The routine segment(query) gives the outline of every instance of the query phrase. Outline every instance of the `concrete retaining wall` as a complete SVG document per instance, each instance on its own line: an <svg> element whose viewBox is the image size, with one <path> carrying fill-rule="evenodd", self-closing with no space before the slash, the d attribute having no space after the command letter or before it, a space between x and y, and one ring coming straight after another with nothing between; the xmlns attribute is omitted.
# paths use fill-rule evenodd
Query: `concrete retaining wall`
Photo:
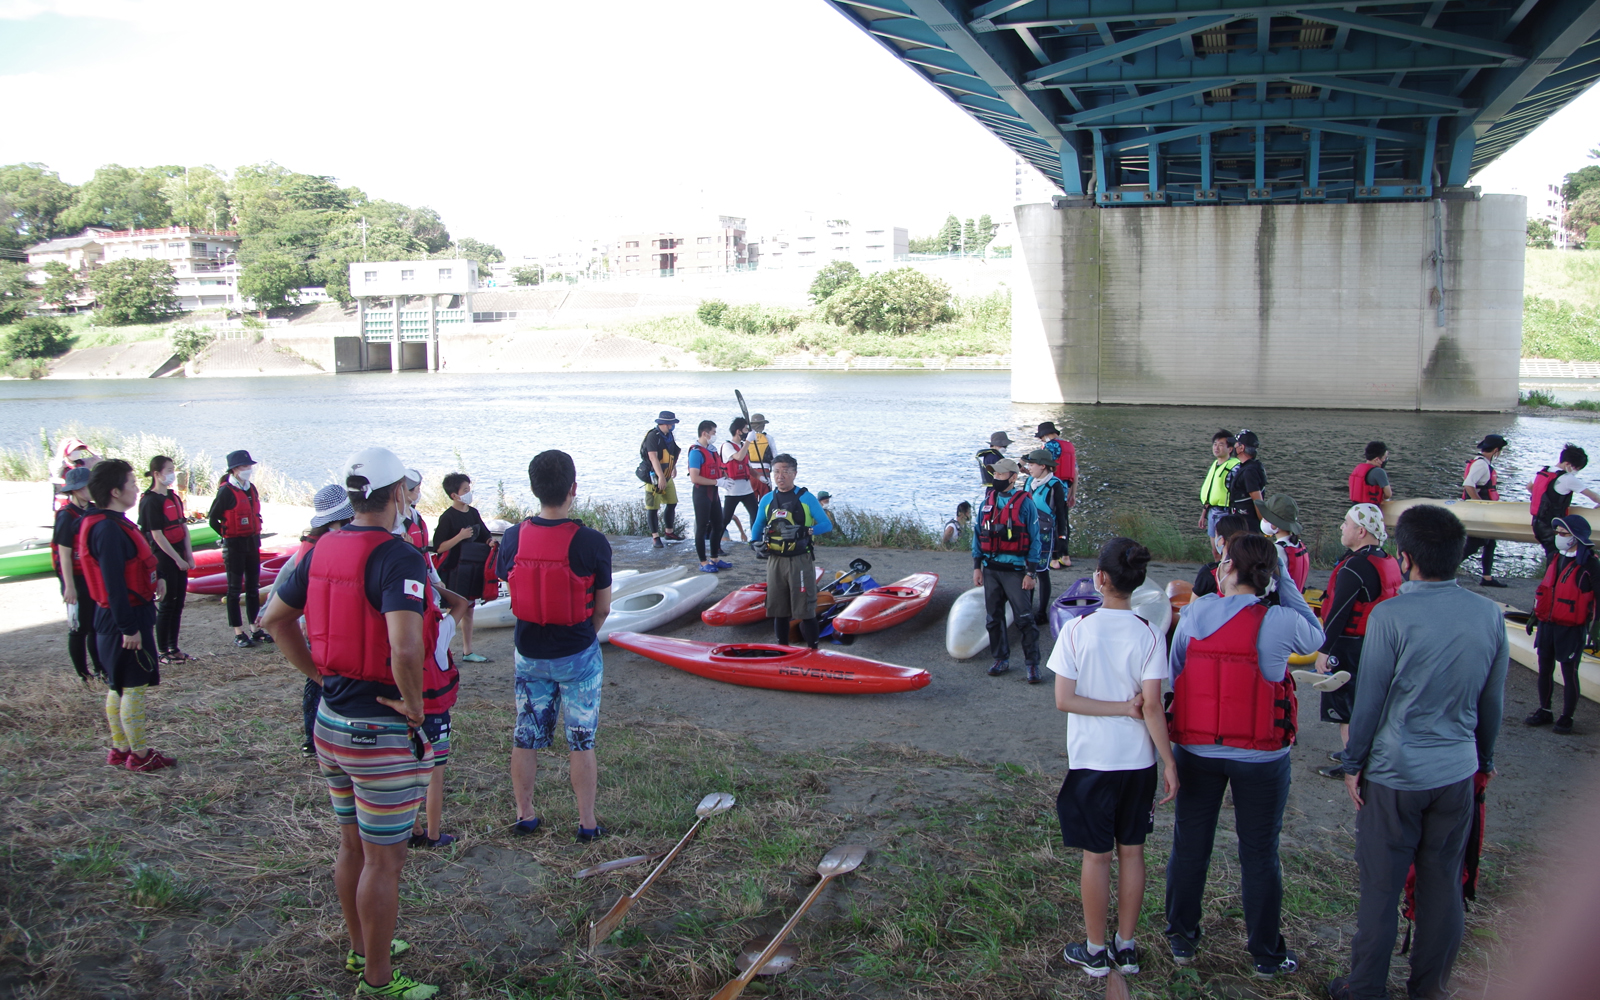
<svg viewBox="0 0 1600 1000"><path fill-rule="evenodd" d="M1376 204L1058 209L1044 203L1016 207L1019 237L1013 316L1013 395L1015 401L1498 411L1516 406L1520 355L1525 202L1520 196L1488 196L1478 201ZM1437 324L1436 245L1442 246L1444 326Z"/></svg>

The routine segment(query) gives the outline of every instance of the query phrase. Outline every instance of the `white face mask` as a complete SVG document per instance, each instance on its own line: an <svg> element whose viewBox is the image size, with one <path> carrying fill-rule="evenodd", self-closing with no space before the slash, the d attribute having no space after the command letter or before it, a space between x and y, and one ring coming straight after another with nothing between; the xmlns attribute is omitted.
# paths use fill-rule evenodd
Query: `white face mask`
<svg viewBox="0 0 1600 1000"><path fill-rule="evenodd" d="M253 476L253 469L246 468L234 473L234 477L242 486L249 486Z"/></svg>
<svg viewBox="0 0 1600 1000"><path fill-rule="evenodd" d="M406 503L403 501L396 505L395 515L393 524L391 528L391 533L398 535L403 535L405 531L404 521L404 517L407 507Z"/></svg>
<svg viewBox="0 0 1600 1000"><path fill-rule="evenodd" d="M1211 538L1211 544L1214 551L1219 557L1223 554L1224 548L1223 539L1219 536Z"/></svg>
<svg viewBox="0 0 1600 1000"><path fill-rule="evenodd" d="M458 494L458 499L461 503L469 505L472 503L473 497L473 491L469 490Z"/></svg>
<svg viewBox="0 0 1600 1000"><path fill-rule="evenodd" d="M1577 541L1575 537L1570 535L1563 536L1558 534L1554 539L1554 543L1557 549L1565 554L1569 554L1574 551L1577 545Z"/></svg>
<svg viewBox="0 0 1600 1000"><path fill-rule="evenodd" d="M1260 523L1261 532L1269 537L1275 536L1278 530L1276 526L1263 518Z"/></svg>
<svg viewBox="0 0 1600 1000"><path fill-rule="evenodd" d="M170 471L161 475L161 482L168 487L174 486L176 479L176 473Z"/></svg>

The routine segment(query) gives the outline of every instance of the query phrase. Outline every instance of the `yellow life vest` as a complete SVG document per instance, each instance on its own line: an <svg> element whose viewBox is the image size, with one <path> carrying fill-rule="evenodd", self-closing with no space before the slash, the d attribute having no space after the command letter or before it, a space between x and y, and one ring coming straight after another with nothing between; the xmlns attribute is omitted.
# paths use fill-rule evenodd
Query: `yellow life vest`
<svg viewBox="0 0 1600 1000"><path fill-rule="evenodd" d="M1230 457L1224 460L1214 460L1207 474L1200 491L1200 497L1203 504L1215 507L1226 507L1230 505L1231 498L1226 481L1228 472L1240 463L1236 457Z"/></svg>

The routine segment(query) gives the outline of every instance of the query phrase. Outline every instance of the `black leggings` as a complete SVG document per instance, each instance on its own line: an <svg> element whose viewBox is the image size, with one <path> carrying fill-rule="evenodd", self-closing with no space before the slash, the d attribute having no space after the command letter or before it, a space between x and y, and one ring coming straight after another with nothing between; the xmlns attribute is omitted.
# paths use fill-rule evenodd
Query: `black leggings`
<svg viewBox="0 0 1600 1000"><path fill-rule="evenodd" d="M1481 564L1481 576L1486 579L1493 576L1493 565L1496 548L1496 540L1475 538L1469 536L1463 555L1463 562L1481 549L1482 553Z"/></svg>
<svg viewBox="0 0 1600 1000"><path fill-rule="evenodd" d="M1051 586L1050 572L1048 569L1036 574L1036 610L1035 619L1038 626L1043 627L1048 624L1048 615L1050 602Z"/></svg>
<svg viewBox="0 0 1600 1000"><path fill-rule="evenodd" d="M725 530L732 522L732 518L740 505L745 506L748 516L746 527L748 536L748 529L752 528L758 508L758 501L754 493L738 496L727 496L722 499L722 522Z"/></svg>
<svg viewBox="0 0 1600 1000"><path fill-rule="evenodd" d="M695 518L695 542L698 559L703 563L719 559L721 554L721 538L723 530L723 522L720 516L717 488L713 486L694 485L693 490L693 503ZM707 542L709 538L710 559L707 555Z"/></svg>
<svg viewBox="0 0 1600 1000"><path fill-rule="evenodd" d="M1562 710L1559 714L1561 718L1571 719L1575 712L1580 693L1578 670L1582 654L1580 649L1578 653L1567 660L1559 661L1564 686ZM1547 646L1540 646L1537 651L1538 665L1537 693L1540 707L1547 710L1551 707L1553 698L1554 674L1557 662L1554 649Z"/></svg>
<svg viewBox="0 0 1600 1000"><path fill-rule="evenodd" d="M178 637L186 596L188 573L177 568L176 564L162 554L157 554L158 577L166 583L166 596L158 603L155 632L158 653L167 653L178 650Z"/></svg>
<svg viewBox="0 0 1600 1000"><path fill-rule="evenodd" d="M69 629L68 640L70 660L79 678L87 681L91 676L88 672L88 664L92 661L96 672L104 676L93 624L96 607L90 598L86 578L81 575L75 575L75 586L78 599L79 626L75 629Z"/></svg>
<svg viewBox="0 0 1600 1000"><path fill-rule="evenodd" d="M803 643L810 648L817 648L820 630L817 618L799 619L799 628ZM790 629L791 617L774 617L774 637L777 644L788 645L790 640Z"/></svg>
<svg viewBox="0 0 1600 1000"><path fill-rule="evenodd" d="M226 604L229 627L238 628L248 623L254 623L259 611L260 536L252 536L222 539L222 543L227 581ZM245 597L246 618L241 621L239 603L241 594Z"/></svg>
<svg viewBox="0 0 1600 1000"><path fill-rule="evenodd" d="M652 535L659 535L661 531L661 523L660 512L656 509L648 509L647 512L649 525ZM675 514L676 504L666 504L665 509L665 524L668 532L675 531Z"/></svg>

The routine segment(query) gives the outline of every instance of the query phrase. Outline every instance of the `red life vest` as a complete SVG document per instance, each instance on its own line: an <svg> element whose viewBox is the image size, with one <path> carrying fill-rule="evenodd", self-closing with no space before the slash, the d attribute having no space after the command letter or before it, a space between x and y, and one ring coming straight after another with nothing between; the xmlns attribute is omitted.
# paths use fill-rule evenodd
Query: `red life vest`
<svg viewBox="0 0 1600 1000"><path fill-rule="evenodd" d="M231 477L224 477L219 487L233 491L234 504L224 512L221 536L226 538L243 537L260 534L261 527L259 494L253 484L248 490L241 490L231 482Z"/></svg>
<svg viewBox="0 0 1600 1000"><path fill-rule="evenodd" d="M1365 557L1378 573L1380 581L1380 595L1370 602L1356 600L1352 614L1345 628L1343 635L1361 637L1365 635L1368 617L1371 611L1376 605L1397 595L1404 580L1398 561L1382 552L1366 553ZM1325 625L1330 619L1336 604L1343 603L1336 596L1337 579L1343 566L1359 553L1352 553L1337 563L1329 577L1329 590L1322 603L1322 619Z"/></svg>
<svg viewBox="0 0 1600 1000"><path fill-rule="evenodd" d="M1033 503L1032 497L1026 490L1016 489L1004 506L996 507L997 491L991 487L986 493L980 512L977 533L980 552L991 555L1019 555L1026 557L1030 549L1031 540L1022 515L1023 505Z"/></svg>
<svg viewBox="0 0 1600 1000"><path fill-rule="evenodd" d="M318 538L309 574L305 620L313 660L321 674L394 685L386 618L367 598L365 583L366 565L376 548L396 537L386 531L337 531ZM423 580L423 650L425 674L437 642L439 617L430 581Z"/></svg>
<svg viewBox="0 0 1600 1000"><path fill-rule="evenodd" d="M1463 474L1463 481L1470 472L1473 463L1481 459L1488 465L1490 474L1488 483L1483 486L1478 487L1481 499L1499 500L1497 485L1498 479L1497 472L1489 461L1481 455L1477 455L1468 461ZM1462 499L1471 499L1464 488L1462 494Z"/></svg>
<svg viewBox="0 0 1600 1000"><path fill-rule="evenodd" d="M698 470L698 474L703 478L712 479L720 479L724 474L723 462L716 451L696 443L690 446L690 451L701 453L702 463Z"/></svg>
<svg viewBox="0 0 1600 1000"><path fill-rule="evenodd" d="M1285 554L1288 571L1297 589L1303 591L1309 574L1310 562L1307 548L1303 543L1285 540L1278 543Z"/></svg>
<svg viewBox="0 0 1600 1000"><path fill-rule="evenodd" d="M1174 743L1188 745L1210 744L1265 751L1281 750L1293 744L1296 735L1297 701L1294 681L1286 675L1283 681L1271 684L1261 675L1257 642L1260 628L1268 609L1258 602L1234 615L1223 627L1204 639L1189 639L1184 668L1173 683L1170 736Z"/></svg>
<svg viewBox="0 0 1600 1000"><path fill-rule="evenodd" d="M187 539L187 527L184 522L185 518L183 501L175 490L169 489L162 501L163 516L169 525L160 531L174 546L180 546Z"/></svg>
<svg viewBox="0 0 1600 1000"><path fill-rule="evenodd" d="M70 511L69 516L73 518L72 536L74 540L74 544L70 549L71 572L75 575L82 575L82 570L76 547L76 541L82 526L81 520L88 511L69 501L68 506L60 509ZM52 544L51 549L52 566L58 577L63 577L63 569L61 565L59 546Z"/></svg>
<svg viewBox="0 0 1600 1000"><path fill-rule="evenodd" d="M425 551L429 545L429 539L424 519L420 513L413 511L413 517L404 522L404 529L406 536L411 543L420 550Z"/></svg>
<svg viewBox="0 0 1600 1000"><path fill-rule="evenodd" d="M1546 467L1536 473L1530 485L1530 511L1535 520L1549 520L1567 514L1573 497L1572 493L1561 494L1553 488L1555 481L1565 473L1563 469Z"/></svg>
<svg viewBox="0 0 1600 1000"><path fill-rule="evenodd" d="M1371 470L1381 467L1369 462L1363 462L1355 467L1350 474L1348 481L1349 497L1352 503L1368 503L1376 505L1382 503L1384 498L1384 487L1378 486L1368 483L1366 477Z"/></svg>
<svg viewBox="0 0 1600 1000"><path fill-rule="evenodd" d="M424 713L428 715L436 715L451 710L458 698L459 673L451 652L445 649L447 668L440 668L437 661L437 649L440 623L443 615L433 597L430 584L424 615L424 643L425 647L423 687Z"/></svg>
<svg viewBox="0 0 1600 1000"><path fill-rule="evenodd" d="M1586 626L1593 616L1595 601L1593 589L1586 591L1581 589L1580 582L1584 566L1575 559L1562 556L1551 561L1541 582L1536 589L1534 615L1538 621L1567 626Z"/></svg>
<svg viewBox="0 0 1600 1000"><path fill-rule="evenodd" d="M136 555L124 562L124 581L130 603L135 606L154 602L157 589L156 577L157 561L141 531L123 516L116 519L120 527L135 545ZM97 509L85 512L79 523L74 551L77 562L87 583L90 597L102 608L109 608L109 598L99 563L90 548L89 539L93 526L112 515L113 511Z"/></svg>
<svg viewBox="0 0 1600 1000"><path fill-rule="evenodd" d="M531 518L522 522L514 564L507 580L513 616L520 621L546 625L577 625L593 615L594 593L594 575L580 576L573 572L568 557L570 543L581 526L575 521L553 526L535 524Z"/></svg>
<svg viewBox="0 0 1600 1000"><path fill-rule="evenodd" d="M481 598L485 602L499 599L500 581L497 574L498 550L499 542L490 542L490 553L484 564L484 575L483 592Z"/></svg>
<svg viewBox="0 0 1600 1000"><path fill-rule="evenodd" d="M722 459L723 474L728 478L735 480L749 480L751 476L750 464L747 451L745 459Z"/></svg>

